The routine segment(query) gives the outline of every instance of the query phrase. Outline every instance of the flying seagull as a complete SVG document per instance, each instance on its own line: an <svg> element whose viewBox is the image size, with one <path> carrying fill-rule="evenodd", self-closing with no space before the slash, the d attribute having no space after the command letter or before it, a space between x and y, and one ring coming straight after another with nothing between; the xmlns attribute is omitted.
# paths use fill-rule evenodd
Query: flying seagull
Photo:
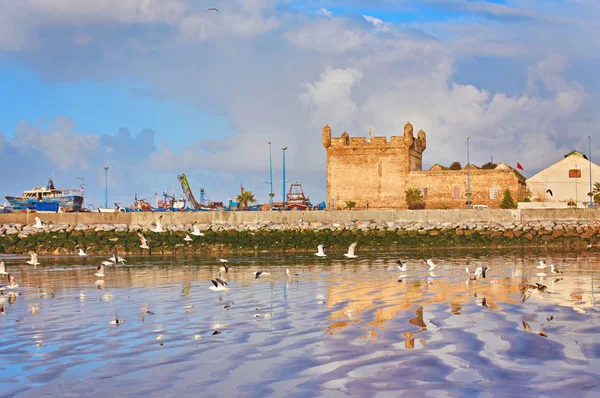
<svg viewBox="0 0 600 398"><path fill-rule="evenodd" d="M217 8L213 7L210 8L209 9L208 7L207 12L210 11L214 11L219 12L219 10Z"/></svg>
<svg viewBox="0 0 600 398"><path fill-rule="evenodd" d="M480 277L486 278L486 272L491 269L486 266L482 266L484 267L478 267L474 270L470 270L467 266L465 269L466 271L470 276L470 280L476 280Z"/></svg>
<svg viewBox="0 0 600 398"><path fill-rule="evenodd" d="M104 264L99 264L97 268L97 272L94 274L98 277L103 278L105 276L104 271Z"/></svg>
<svg viewBox="0 0 600 398"><path fill-rule="evenodd" d="M224 281L218 278L214 279L211 279L213 286L210 286L209 289L215 291L226 291L228 290L227 283Z"/></svg>
<svg viewBox="0 0 600 398"><path fill-rule="evenodd" d="M317 246L318 252L314 254L319 257L327 257L325 253L324 252L324 248L323 244L321 244Z"/></svg>
<svg viewBox="0 0 600 398"><path fill-rule="evenodd" d="M558 269L559 268L555 268L554 264L550 264L551 272L556 274L557 273L563 273L563 271Z"/></svg>
<svg viewBox="0 0 600 398"><path fill-rule="evenodd" d="M228 263L228 260L222 258L218 260L221 262L222 263Z"/></svg>
<svg viewBox="0 0 600 398"><path fill-rule="evenodd" d="M192 225L192 230L191 234L195 236L204 236L204 233L201 232L198 225L195 222L193 226Z"/></svg>
<svg viewBox="0 0 600 398"><path fill-rule="evenodd" d="M188 235L190 234L186 234L186 235L183 240L187 242L190 242L194 240Z"/></svg>
<svg viewBox="0 0 600 398"><path fill-rule="evenodd" d="M297 276L300 274L298 273L294 273L290 272L289 268L286 268L286 274L288 277Z"/></svg>
<svg viewBox="0 0 600 398"><path fill-rule="evenodd" d="M222 273L228 273L229 267L224 263L219 266L219 272Z"/></svg>
<svg viewBox="0 0 600 398"><path fill-rule="evenodd" d="M527 322L523 321L522 320L523 327L525 331L529 332L531 331L531 327L530 326ZM543 337L548 337L548 335L544 332L540 330L536 331L533 331L537 334Z"/></svg>
<svg viewBox="0 0 600 398"><path fill-rule="evenodd" d="M47 223L41 221L40 217L36 216L35 218L35 222L34 227L40 229L41 229L47 226Z"/></svg>
<svg viewBox="0 0 600 398"><path fill-rule="evenodd" d="M155 228L151 228L150 230L156 233L160 233L165 231L164 230L162 224L162 215L161 215L156 222L156 224Z"/></svg>
<svg viewBox="0 0 600 398"><path fill-rule="evenodd" d="M118 262L118 258L116 254L117 253L113 253L111 257L109 257L109 261L110 261L116 264Z"/></svg>
<svg viewBox="0 0 600 398"><path fill-rule="evenodd" d="M401 271L403 272L407 270L408 261L402 262L402 260L398 260L397 263L397 268Z"/></svg>
<svg viewBox="0 0 600 398"><path fill-rule="evenodd" d="M34 267L35 269L37 265L40 265L39 261L38 263L38 258L36 253L30 253L31 259L25 263L35 266Z"/></svg>
<svg viewBox="0 0 600 398"><path fill-rule="evenodd" d="M83 257L87 256L87 254L83 249L79 248L78 255Z"/></svg>
<svg viewBox="0 0 600 398"><path fill-rule="evenodd" d="M19 284L17 284L14 275L10 274L7 275L8 283L7 285L0 285L0 292L4 290L6 290L17 289L19 286Z"/></svg>
<svg viewBox="0 0 600 398"><path fill-rule="evenodd" d="M546 261L540 260L539 261L539 265L535 267L539 269L545 269L547 266L545 262Z"/></svg>
<svg viewBox="0 0 600 398"><path fill-rule="evenodd" d="M553 196L552 190L548 189L547 188L546 193L549 194L551 196Z"/></svg>
<svg viewBox="0 0 600 398"><path fill-rule="evenodd" d="M356 247L358 243L359 242L355 241L349 246L348 251L348 252L344 254L345 257L350 258L357 258L357 257L354 253Z"/></svg>
<svg viewBox="0 0 600 398"><path fill-rule="evenodd" d="M255 277L255 279L258 279L260 276L265 275L270 275L270 273L262 271L258 271L253 273Z"/></svg>
<svg viewBox="0 0 600 398"><path fill-rule="evenodd" d="M138 233L139 238L140 236L141 245L139 247L143 249L150 249L147 243L148 243L145 237L140 233Z"/></svg>
<svg viewBox="0 0 600 398"><path fill-rule="evenodd" d="M5 265L4 261L0 261L0 276L6 276L7 274Z"/></svg>
<svg viewBox="0 0 600 398"><path fill-rule="evenodd" d="M429 271L433 271L437 266L432 260L433 259L423 259L428 267L429 267Z"/></svg>
<svg viewBox="0 0 600 398"><path fill-rule="evenodd" d="M112 266L115 264L113 262L109 261L104 261L100 264L103 266L107 266L105 267Z"/></svg>

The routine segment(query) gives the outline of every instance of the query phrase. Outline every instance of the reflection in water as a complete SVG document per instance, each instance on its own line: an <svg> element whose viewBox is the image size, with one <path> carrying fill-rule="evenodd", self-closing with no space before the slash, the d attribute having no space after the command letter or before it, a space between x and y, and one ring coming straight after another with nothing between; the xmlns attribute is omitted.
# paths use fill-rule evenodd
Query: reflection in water
<svg viewBox="0 0 600 398"><path fill-rule="evenodd" d="M475 396L493 392L497 395L564 395L584 386L587 392L598 394L600 344L597 339L599 315L595 303L594 280L600 271L592 255L526 253L497 255L474 252L436 258L435 275L419 260L411 260L399 279L395 253L366 254L354 260L314 259L311 255L243 257L229 259L228 291L210 291L210 280L218 276L220 262L202 257L130 257L125 265L107 268L103 280L95 277L97 258L46 258L38 269L23 266L20 260L4 259L8 269L19 279L20 290L0 293L0 373L0 391L17 396L89 395L101 387L106 392L121 395L148 393L174 395L200 390L207 396L311 396L345 394L355 396L396 395L399 390L410 396L436 395ZM538 276L536 266L541 258L559 265L564 272L560 277ZM486 277L468 281L465 265L490 267ZM270 273L268 277L255 279L257 269Z"/></svg>

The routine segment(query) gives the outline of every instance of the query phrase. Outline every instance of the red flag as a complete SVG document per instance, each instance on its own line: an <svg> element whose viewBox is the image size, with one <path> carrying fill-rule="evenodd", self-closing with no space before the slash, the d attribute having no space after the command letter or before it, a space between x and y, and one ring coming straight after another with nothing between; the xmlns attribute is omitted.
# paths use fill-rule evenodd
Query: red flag
<svg viewBox="0 0 600 398"><path fill-rule="evenodd" d="M516 165L519 170L524 170L520 163L518 162L517 161Z"/></svg>

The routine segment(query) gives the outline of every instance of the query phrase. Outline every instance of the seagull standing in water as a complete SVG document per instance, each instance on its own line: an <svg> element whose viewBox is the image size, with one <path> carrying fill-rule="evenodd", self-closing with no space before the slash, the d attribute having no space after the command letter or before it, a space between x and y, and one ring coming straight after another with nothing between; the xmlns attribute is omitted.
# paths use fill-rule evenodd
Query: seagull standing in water
<svg viewBox="0 0 600 398"><path fill-rule="evenodd" d="M345 257L350 258L357 258L357 257L354 253L356 247L358 243L359 242L355 241L349 246L348 251L348 252L344 254Z"/></svg>
<svg viewBox="0 0 600 398"><path fill-rule="evenodd" d="M39 261L38 263L38 258L36 253L30 253L31 259L25 263L28 263L26 264L33 265L35 269L37 265L40 265Z"/></svg>
<svg viewBox="0 0 600 398"><path fill-rule="evenodd" d="M395 263L397 263L397 267L400 271L404 272L407 271L408 261L402 262L402 260L399 260Z"/></svg>
<svg viewBox="0 0 600 398"><path fill-rule="evenodd" d="M433 271L437 266L432 260L433 259L424 259L424 260L426 264L429 268L429 271Z"/></svg>
<svg viewBox="0 0 600 398"><path fill-rule="evenodd" d="M318 249L317 253L315 253L316 256L321 257L327 257L325 253L324 252L324 248L323 244L319 244L317 248Z"/></svg>
<svg viewBox="0 0 600 398"><path fill-rule="evenodd" d="M104 266L103 264L99 264L97 268L97 272L94 274L98 277L103 278L105 276L104 271Z"/></svg>
<svg viewBox="0 0 600 398"><path fill-rule="evenodd" d="M5 265L4 261L0 261L0 276L6 276L7 274Z"/></svg>
<svg viewBox="0 0 600 398"><path fill-rule="evenodd" d="M140 236L141 245L139 247L143 249L150 249L147 243L148 243L145 237L140 233L138 233L139 238Z"/></svg>
<svg viewBox="0 0 600 398"><path fill-rule="evenodd" d="M79 248L78 255L84 257L88 256L87 255L87 254L83 249Z"/></svg>

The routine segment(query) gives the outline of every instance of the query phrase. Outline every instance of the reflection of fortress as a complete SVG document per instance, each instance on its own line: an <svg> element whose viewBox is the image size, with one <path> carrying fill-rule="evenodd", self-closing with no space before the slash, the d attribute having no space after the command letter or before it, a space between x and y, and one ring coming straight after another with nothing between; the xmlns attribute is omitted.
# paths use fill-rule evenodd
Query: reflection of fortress
<svg viewBox="0 0 600 398"><path fill-rule="evenodd" d="M468 165L459 170L452 170L436 164L427 171L422 171L422 157L427 145L425 131L419 130L416 139L413 135L413 126L408 122L404 128L403 136L392 136L389 142L386 137L350 137L346 131L338 138L332 138L330 126L325 125L322 130L322 144L326 149L328 206L337 209L346 208L346 201L356 201L356 208L389 209L406 208L405 191L409 188L416 188L422 191L427 208L466 208ZM525 190L525 177L504 163L500 163L493 169L482 169L471 164L470 177L471 202L475 204L485 204L491 207L499 207L505 189L509 188L514 199L523 198Z"/></svg>

